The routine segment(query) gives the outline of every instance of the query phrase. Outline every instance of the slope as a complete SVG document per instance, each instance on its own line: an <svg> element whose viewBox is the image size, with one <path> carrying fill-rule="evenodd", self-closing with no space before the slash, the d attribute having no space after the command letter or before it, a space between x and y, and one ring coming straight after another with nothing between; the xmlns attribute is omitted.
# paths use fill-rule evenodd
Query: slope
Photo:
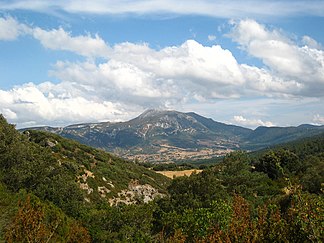
<svg viewBox="0 0 324 243"><path fill-rule="evenodd" d="M34 220L44 222L43 228L50 227L47 223L48 217L59 217L57 224L51 232L50 228L47 236L53 234L63 238L64 229L59 235L61 225L66 230L74 225L82 231L82 227L74 224L75 218L79 220L84 217L91 217L86 215L97 207L109 207L109 205L142 203L150 201L157 197L163 197L166 193L166 187L169 183L169 179L145 168L113 156L103 151L91 148L74 141L66 139L54 134L38 131L26 131L22 134L17 131L14 126L7 123L1 114L0 120L0 211L10 212L1 216L0 223L0 232L4 232L9 222L18 227L23 227L20 217L29 217L24 214L26 206L26 212L31 212L35 209L35 214L41 218ZM17 210L17 202L23 202L18 205L20 209L15 216L11 211ZM68 218L68 227L62 225ZM5 198L13 198L9 203Z"/></svg>

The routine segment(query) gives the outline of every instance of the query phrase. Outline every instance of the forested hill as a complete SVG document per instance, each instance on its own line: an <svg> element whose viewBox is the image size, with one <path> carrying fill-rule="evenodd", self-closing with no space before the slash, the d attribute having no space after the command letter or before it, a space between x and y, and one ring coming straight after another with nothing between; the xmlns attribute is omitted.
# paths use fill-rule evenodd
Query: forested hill
<svg viewBox="0 0 324 243"><path fill-rule="evenodd" d="M252 155L242 152L235 152L228 155L220 162L198 174L194 174L189 177L180 177L170 181L160 175L106 153L54 135L42 132L30 131L20 134L0 116L0 241L13 242L323 242L324 202L323 194L324 172L324 150L323 135L310 138Z"/></svg>
<svg viewBox="0 0 324 243"><path fill-rule="evenodd" d="M4 118L0 115L0 209L3 213L0 220L0 242L5 238L4 232L8 232L7 237L13 237L13 230L19 230L23 227L30 227L21 224L23 220L31 220L25 223L33 223L43 217L47 218L42 225L44 232L30 237L40 237L44 233L48 237L53 233L51 242L58 242L65 237L74 237L70 231L76 230L75 234L82 234L88 231L79 222L82 217L89 212L95 213L95 208L99 206L109 207L110 205L127 204L134 204L151 201L155 198L166 196L166 187L169 183L169 179L161 175L133 163L128 162L104 152L61 137L57 135L38 131L27 131L23 134L19 133L13 125L8 124ZM25 210L31 207L35 210L35 218L30 215L20 215L29 212L20 212L15 216L14 210L18 205L18 201L22 202L20 209ZM11 239L15 242L20 240L21 235ZM64 221L67 215L69 220ZM55 217L50 220L46 217Z"/></svg>
<svg viewBox="0 0 324 243"><path fill-rule="evenodd" d="M159 202L158 226L173 240L181 239L181 242L317 242L323 242L324 238L323 224L324 220L324 134L277 146L272 149L266 149L257 153L236 152L226 156L222 161L198 174L188 177L176 178L168 189L171 197L163 199Z"/></svg>

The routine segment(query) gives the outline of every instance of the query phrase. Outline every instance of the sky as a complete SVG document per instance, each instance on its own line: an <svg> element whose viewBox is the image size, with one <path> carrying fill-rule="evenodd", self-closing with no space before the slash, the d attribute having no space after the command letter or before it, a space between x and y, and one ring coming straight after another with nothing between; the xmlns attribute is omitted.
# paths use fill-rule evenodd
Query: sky
<svg viewBox="0 0 324 243"><path fill-rule="evenodd" d="M324 0L245 0L114 0L0 0L0 112L11 123L16 124L17 128L48 125L53 126L64 126L77 123L109 121L124 121L134 118L147 109L177 110L183 112L194 112L221 122L252 128L260 126L296 126L303 124L324 125Z"/></svg>

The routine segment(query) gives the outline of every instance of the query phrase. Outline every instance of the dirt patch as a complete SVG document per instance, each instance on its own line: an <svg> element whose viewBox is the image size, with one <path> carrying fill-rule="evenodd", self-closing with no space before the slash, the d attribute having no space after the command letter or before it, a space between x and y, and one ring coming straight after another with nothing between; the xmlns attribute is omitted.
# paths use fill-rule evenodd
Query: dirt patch
<svg viewBox="0 0 324 243"><path fill-rule="evenodd" d="M201 170L192 169L192 170L173 171L156 171L156 172L168 177L172 179L176 177L183 176L189 176L193 173L199 173L203 171Z"/></svg>

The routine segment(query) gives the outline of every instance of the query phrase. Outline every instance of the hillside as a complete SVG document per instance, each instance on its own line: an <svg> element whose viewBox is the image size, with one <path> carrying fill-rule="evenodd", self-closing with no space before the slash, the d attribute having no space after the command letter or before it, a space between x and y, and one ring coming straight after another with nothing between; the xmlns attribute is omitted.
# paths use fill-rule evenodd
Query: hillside
<svg viewBox="0 0 324 243"><path fill-rule="evenodd" d="M208 159L214 157L225 155L232 151L243 149L250 150L255 150L267 147L272 145L290 141L300 138L318 134L324 131L324 126L303 125L298 127L259 127L254 130L237 126L220 123L192 112L188 113L183 113L175 111L148 110L139 116L127 122L111 123L110 122L72 125L62 128L44 127L30 128L37 130L43 130L58 134L64 137L70 138L90 146L100 148L131 160L138 160L144 162L152 161L159 162Z"/></svg>
<svg viewBox="0 0 324 243"><path fill-rule="evenodd" d="M159 215L162 219L158 220L158 228L162 229L168 239L175 241L181 239L186 242L320 242L324 240L323 224L324 220L324 199L323 195L324 189L324 134L318 135L275 146L275 147L252 153L235 152L226 156L219 163L200 173L187 177L175 178L169 188L170 197L159 201Z"/></svg>
<svg viewBox="0 0 324 243"><path fill-rule="evenodd" d="M22 134L15 130L14 126L7 123L1 115L0 118L0 211L4 213L0 221L0 232L5 232L13 217L18 205L29 208L38 205L35 209L41 218L45 217L52 213L57 217L69 217L68 222L64 226L66 231L70 227L79 225L74 220L84 216L86 212L102 206L106 207L120 204L136 204L147 203L156 198L164 197L166 193L166 187L169 183L169 179L143 167L116 157L103 151L92 148L54 134L40 131L26 131ZM57 230L51 231L47 222L41 226L53 233L53 239L63 236ZM18 214L18 220L24 220L20 217L31 217L30 215ZM22 227L19 222L13 221L11 226L15 229L18 223ZM0 241L5 236L0 233Z"/></svg>
<svg viewBox="0 0 324 243"><path fill-rule="evenodd" d="M76 179L80 187L89 195L86 199L88 201L103 199L110 199L118 195L117 194L136 186L138 187L138 192L141 192L140 185L144 185L148 186L150 190L154 191L158 196L160 191L164 193L168 180L143 167L124 160L100 150L95 149L79 143L54 134L40 131L25 131L24 133L28 138L32 142L51 149L52 153L58 162L60 166L64 165L70 167L75 171ZM138 199L143 196L145 195L135 195ZM148 196L155 196L154 195L146 195Z"/></svg>
<svg viewBox="0 0 324 243"><path fill-rule="evenodd" d="M320 134L324 132L324 126L304 125L306 124L295 127L260 127L256 128L253 132L249 134L243 147L250 148L254 150L267 147L292 141L297 140L301 138L309 137Z"/></svg>

